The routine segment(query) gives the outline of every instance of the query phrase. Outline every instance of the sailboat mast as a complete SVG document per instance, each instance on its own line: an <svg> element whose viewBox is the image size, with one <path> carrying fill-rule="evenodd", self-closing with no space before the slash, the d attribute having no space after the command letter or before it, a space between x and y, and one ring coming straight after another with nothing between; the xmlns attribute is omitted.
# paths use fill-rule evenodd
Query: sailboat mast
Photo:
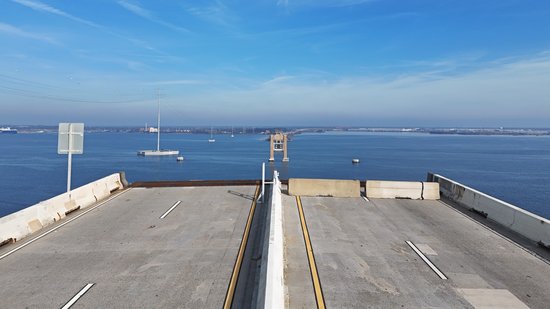
<svg viewBox="0 0 550 309"><path fill-rule="evenodd" d="M159 91L157 88L157 93L158 109L157 126L158 131L157 134L157 151L160 151L160 96Z"/></svg>

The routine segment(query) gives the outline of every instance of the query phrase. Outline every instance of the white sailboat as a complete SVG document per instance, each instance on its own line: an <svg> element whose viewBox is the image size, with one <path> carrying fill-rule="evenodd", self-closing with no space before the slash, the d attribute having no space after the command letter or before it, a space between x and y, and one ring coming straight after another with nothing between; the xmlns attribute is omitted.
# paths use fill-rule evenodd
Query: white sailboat
<svg viewBox="0 0 550 309"><path fill-rule="evenodd" d="M160 149L160 130L161 132L160 125L160 96L157 90L158 111L157 120L157 149L155 150L140 150L137 154L141 156L168 156L179 155L179 150L170 150Z"/></svg>
<svg viewBox="0 0 550 309"><path fill-rule="evenodd" d="M232 125L231 134L231 138L234 138L233 127Z"/></svg>
<svg viewBox="0 0 550 309"><path fill-rule="evenodd" d="M211 126L210 135L210 139L207 141L210 143L214 143L216 141L213 137L213 130Z"/></svg>

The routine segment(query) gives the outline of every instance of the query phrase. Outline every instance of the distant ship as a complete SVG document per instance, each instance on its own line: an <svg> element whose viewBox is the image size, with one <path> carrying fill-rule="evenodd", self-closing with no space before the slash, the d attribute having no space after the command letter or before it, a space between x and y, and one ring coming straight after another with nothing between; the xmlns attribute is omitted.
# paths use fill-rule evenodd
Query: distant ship
<svg viewBox="0 0 550 309"><path fill-rule="evenodd" d="M19 132L15 129L13 129L9 127L1 127L0 130L0 134L15 134Z"/></svg>

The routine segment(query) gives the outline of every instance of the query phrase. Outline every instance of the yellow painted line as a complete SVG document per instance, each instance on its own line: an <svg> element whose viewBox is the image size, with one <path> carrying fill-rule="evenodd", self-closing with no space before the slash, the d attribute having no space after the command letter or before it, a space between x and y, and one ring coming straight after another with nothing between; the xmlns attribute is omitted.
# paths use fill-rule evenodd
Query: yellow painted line
<svg viewBox="0 0 550 309"><path fill-rule="evenodd" d="M257 185L252 204L248 217L244 233L241 242L239 250L230 281L226 295L223 307L225 309L231 308L237 283L240 270L244 255L250 231L251 225L255 210L260 187L261 186Z"/></svg>
<svg viewBox="0 0 550 309"><path fill-rule="evenodd" d="M317 269L314 255L306 222L300 197L296 195L296 200L298 208L302 229L308 258L313 285L317 304L317 308L322 309L326 308L322 289L320 280Z"/></svg>

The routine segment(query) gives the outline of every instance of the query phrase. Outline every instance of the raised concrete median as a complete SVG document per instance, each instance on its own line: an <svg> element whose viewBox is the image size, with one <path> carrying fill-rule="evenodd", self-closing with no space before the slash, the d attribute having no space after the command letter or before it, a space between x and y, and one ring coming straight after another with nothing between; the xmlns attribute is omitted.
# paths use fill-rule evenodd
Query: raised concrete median
<svg viewBox="0 0 550 309"><path fill-rule="evenodd" d="M436 200L440 198L439 193L439 184L435 183L421 182L388 181L368 180L366 183L366 196L369 198L392 199L407 199L424 200Z"/></svg>
<svg viewBox="0 0 550 309"><path fill-rule="evenodd" d="M526 237L547 247L550 247L550 220L544 218L513 205L466 186L437 174L429 174L429 180L439 184L442 195L460 206L478 213L493 221L498 223Z"/></svg>
<svg viewBox="0 0 550 309"><path fill-rule="evenodd" d="M64 218L70 212L88 207L101 200L107 197L113 192L123 188L122 183L125 181L118 172L116 173L75 189L70 192L72 194L64 193L4 217L0 218L0 243L10 242L14 242L19 240L30 234L34 233L47 226L55 222Z"/></svg>
<svg viewBox="0 0 550 309"><path fill-rule="evenodd" d="M260 284L261 286L258 298L257 308L284 308L285 302L284 277L284 245L283 241L284 237L283 225L282 202L281 183L279 180L277 171L275 171L273 179L272 192L270 202L268 220L267 218L268 234L266 240L268 240L264 242L263 255L267 257L262 261L262 270L260 278Z"/></svg>
<svg viewBox="0 0 550 309"><path fill-rule="evenodd" d="M289 178L288 190L289 194L295 196L309 196L316 197L314 196L337 197L360 197L361 194L360 189L360 181L356 180L346 180L324 179L311 179Z"/></svg>

